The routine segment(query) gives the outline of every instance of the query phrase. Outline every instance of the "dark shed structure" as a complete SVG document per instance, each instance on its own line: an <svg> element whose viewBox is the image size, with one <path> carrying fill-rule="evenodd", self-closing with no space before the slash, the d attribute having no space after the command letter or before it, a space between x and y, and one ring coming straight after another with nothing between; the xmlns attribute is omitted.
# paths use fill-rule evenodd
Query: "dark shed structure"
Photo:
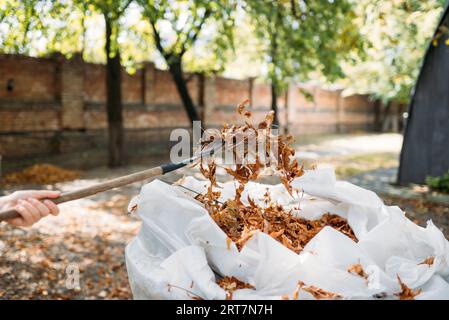
<svg viewBox="0 0 449 320"><path fill-rule="evenodd" d="M405 131L398 176L398 183L404 185L410 183L424 183L426 176L440 176L449 170L449 47L446 43L448 36L447 32L443 32L436 46L430 44L426 54L424 60L409 109L409 116ZM449 10L447 5L436 33L449 29Z"/></svg>

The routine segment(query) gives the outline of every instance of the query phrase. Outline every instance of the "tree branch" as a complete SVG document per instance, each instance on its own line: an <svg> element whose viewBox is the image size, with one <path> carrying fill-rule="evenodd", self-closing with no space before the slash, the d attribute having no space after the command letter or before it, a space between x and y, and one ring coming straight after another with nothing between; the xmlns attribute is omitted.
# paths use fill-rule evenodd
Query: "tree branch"
<svg viewBox="0 0 449 320"><path fill-rule="evenodd" d="M3 10L0 14L0 23L2 23L2 22L6 16L6 9L4 12Z"/></svg>
<svg viewBox="0 0 449 320"><path fill-rule="evenodd" d="M25 7L25 26L24 28L22 41L21 46L24 51L26 46L28 33L31 25L31 20L34 15L35 17L35 13L34 4L31 4L29 8L31 9L28 12L28 8Z"/></svg>
<svg viewBox="0 0 449 320"><path fill-rule="evenodd" d="M212 11L209 6L205 12L198 26L194 35L190 38L189 39L189 35L195 28L194 24L192 24L192 26L188 32L187 33L187 37L181 48L180 54L181 58L189 48L187 44L190 42L191 45L193 45L197 39L207 18L211 15Z"/></svg>
<svg viewBox="0 0 449 320"><path fill-rule="evenodd" d="M290 2L292 14L296 19L297 17L296 4L295 0L290 0Z"/></svg>
<svg viewBox="0 0 449 320"><path fill-rule="evenodd" d="M105 46L106 56L107 60L109 60L111 52L111 38L112 34L111 23L109 18L107 14L107 12L103 12L103 15L105 23Z"/></svg>
<svg viewBox="0 0 449 320"><path fill-rule="evenodd" d="M121 16L126 10L129 6L133 0L128 0L124 7L120 10L118 10L117 14L117 18Z"/></svg>
<svg viewBox="0 0 449 320"><path fill-rule="evenodd" d="M153 34L153 38L155 42L156 47L160 53L165 59L167 63L171 56L171 53L167 53L163 47L162 45L162 41L159 33L157 30L155 22L152 17L149 17L149 21L152 28Z"/></svg>

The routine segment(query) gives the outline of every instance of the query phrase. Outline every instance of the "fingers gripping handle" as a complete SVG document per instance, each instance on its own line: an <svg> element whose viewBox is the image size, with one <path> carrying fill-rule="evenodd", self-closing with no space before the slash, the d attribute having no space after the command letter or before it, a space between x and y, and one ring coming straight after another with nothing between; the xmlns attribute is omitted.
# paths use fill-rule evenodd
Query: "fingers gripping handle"
<svg viewBox="0 0 449 320"><path fill-rule="evenodd" d="M57 198L50 198L38 199L41 201L49 200L55 203L56 204L58 204L69 201L82 198L77 196L80 191L84 190L85 189L82 189L72 192L65 193L60 196ZM20 217L20 214L14 209L6 209L8 210L0 211L0 221L2 221L6 220Z"/></svg>
<svg viewBox="0 0 449 320"><path fill-rule="evenodd" d="M152 178L163 174L164 173L161 167L156 167L147 170L141 171L136 173L121 177L110 180L88 187L69 192L63 194L57 198L53 199L47 199L52 201L57 204L87 197L105 191L109 190L136 182ZM12 209L7 209L9 210L0 211L0 221L2 221L14 218L20 217L20 214L16 210Z"/></svg>
<svg viewBox="0 0 449 320"><path fill-rule="evenodd" d="M20 217L20 215L16 210L12 209L8 210L5 210L0 212L0 221L2 221L15 218Z"/></svg>

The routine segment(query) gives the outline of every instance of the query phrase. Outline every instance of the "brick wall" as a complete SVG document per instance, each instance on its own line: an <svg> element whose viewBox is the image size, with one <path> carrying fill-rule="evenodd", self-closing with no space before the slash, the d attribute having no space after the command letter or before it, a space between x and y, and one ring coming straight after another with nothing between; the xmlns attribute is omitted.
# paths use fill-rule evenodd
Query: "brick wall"
<svg viewBox="0 0 449 320"><path fill-rule="evenodd" d="M83 160L86 165L103 163L106 143L105 80L105 66L83 62L78 56L68 60L59 55L48 58L34 58L17 55L0 55L0 155L11 168L42 157L71 159L74 164ZM134 156L153 153L157 150L165 150L169 142L170 130L179 127L189 127L189 122L169 73L155 68L152 63L145 63L142 69L131 75L122 71L122 85L127 146ZM344 132L352 130L370 130L374 124L374 104L364 96L341 97L340 91L325 90L315 87L302 87L292 83L287 92L278 99L280 123L284 126L288 123L289 131L295 135ZM246 99L251 99L254 118L261 118L268 112L271 104L270 85L253 79L243 80L228 79L221 77L208 77L201 79L199 75L187 74L188 85L192 98L197 105L202 104L205 126L216 126L237 121L235 110L236 105ZM313 101L308 101L301 92L300 88L305 89L313 95ZM101 156L96 156L88 150L100 152Z"/></svg>
<svg viewBox="0 0 449 320"><path fill-rule="evenodd" d="M57 70L57 65L53 60L43 59L39 61L33 58L21 56L9 55L0 55L0 77L2 85L2 90L0 90L0 99L5 99L9 101L25 102L32 101L53 101L57 92L58 85L56 76ZM6 91L6 83L8 79L12 79L14 83L14 91Z"/></svg>

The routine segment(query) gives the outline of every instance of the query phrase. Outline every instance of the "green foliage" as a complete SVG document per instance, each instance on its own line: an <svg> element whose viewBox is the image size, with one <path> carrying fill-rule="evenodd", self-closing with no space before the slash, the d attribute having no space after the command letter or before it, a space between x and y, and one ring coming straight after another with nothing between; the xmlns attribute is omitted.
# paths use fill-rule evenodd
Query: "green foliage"
<svg viewBox="0 0 449 320"><path fill-rule="evenodd" d="M93 10L98 10L103 16L105 22L106 28L106 35L108 38L108 33L110 33L109 38L106 39L106 50L109 51L108 53L111 58L119 53L119 45L118 41L120 25L119 20L123 15L125 11L129 6L133 0L90 0L84 1L80 0L76 0L76 4L81 7L82 7L85 12L89 6ZM112 30L108 30L109 27Z"/></svg>
<svg viewBox="0 0 449 320"><path fill-rule="evenodd" d="M83 2L72 0L61 1L41 0L0 0L0 51L6 53L16 53L37 56L47 55L53 52L60 52L69 56L76 52L84 51L84 36L85 30L83 26L87 11Z"/></svg>
<svg viewBox="0 0 449 320"><path fill-rule="evenodd" d="M408 103L411 90L416 81L425 51L432 38L444 1L440 0L379 0L375 1L369 0L359 0L357 7L357 17L354 28L359 30L366 43L366 59L355 58L353 63L345 65L348 80L344 82L345 87L349 87L347 94L357 93L370 94L375 98L381 100L386 104L391 101L402 103Z"/></svg>
<svg viewBox="0 0 449 320"><path fill-rule="evenodd" d="M32 53L32 46L30 46L30 42L35 42L39 36L45 34L47 29L39 15L49 15L48 5L47 7L48 2L40 0L0 0L0 22L2 23L2 27L0 35L0 47L4 53L15 53L28 54Z"/></svg>
<svg viewBox="0 0 449 320"><path fill-rule="evenodd" d="M288 82L293 79L307 82L313 76L317 77L322 76L327 80L332 81L345 75L341 68L341 62L353 55L361 54L362 45L357 30L353 26L352 22L355 17L352 1L346 0L293 1L281 0L263 2L256 0L246 0L244 8L254 22L257 36L262 42L265 49L261 52L268 67L267 77L281 90L285 88Z"/></svg>
<svg viewBox="0 0 449 320"><path fill-rule="evenodd" d="M76 52L84 52L87 45L86 42L86 34L85 21L87 18L89 13L87 8L87 4L82 3L78 3L74 0L61 2L53 2L50 7L50 11L48 16L41 16L42 21L44 22L47 30L46 37L46 45L42 53L60 52L64 55L69 56Z"/></svg>
<svg viewBox="0 0 449 320"><path fill-rule="evenodd" d="M445 193L449 193L449 170L448 172L439 177L434 177L428 176L426 179L426 184L433 190Z"/></svg>
<svg viewBox="0 0 449 320"><path fill-rule="evenodd" d="M68 56L81 51L84 59L91 62L105 62L104 16L113 21L112 44L112 56L120 45L122 64L133 71L141 61L152 59L159 66L167 66L167 58L181 61L185 70L196 72L223 72L227 75L241 77L262 75L271 80L282 91L291 80L302 81L338 82L346 88L345 94L359 93L368 94L385 102L393 101L403 103L408 103L411 88L415 83L424 53L431 40L445 0L310 0L220 0L216 1L200 0L134 0L124 12L129 0L0 0L0 52L42 56L58 51ZM438 34L434 41L439 45L446 45L445 41L439 41Z"/></svg>
<svg viewBox="0 0 449 320"><path fill-rule="evenodd" d="M190 63L190 71L218 71L223 70L224 62L224 52L233 46L233 35L234 19L233 14L236 7L234 0L211 1L205 0L184 0L178 1L156 0L136 0L143 9L143 14L148 20L150 24L154 42L157 49L167 64L176 63ZM204 57L188 56L188 51L193 52L199 47L209 54ZM198 63L201 58L204 63Z"/></svg>
<svg viewBox="0 0 449 320"><path fill-rule="evenodd" d="M115 45L120 44L122 63L129 71L133 71L140 62L148 60L154 50L153 45L150 26L142 18L139 8L131 3L129 8L117 17L117 13L129 2L122 0L107 1L93 0L66 0L62 1L44 0L0 0L0 52L7 53L17 53L35 56L43 56L58 52L69 57L76 53L81 53L86 61L98 63L105 63L106 59L105 50L105 28L103 11L109 12L108 16L112 19L118 28L115 28L112 39ZM25 22L29 21L27 29Z"/></svg>

